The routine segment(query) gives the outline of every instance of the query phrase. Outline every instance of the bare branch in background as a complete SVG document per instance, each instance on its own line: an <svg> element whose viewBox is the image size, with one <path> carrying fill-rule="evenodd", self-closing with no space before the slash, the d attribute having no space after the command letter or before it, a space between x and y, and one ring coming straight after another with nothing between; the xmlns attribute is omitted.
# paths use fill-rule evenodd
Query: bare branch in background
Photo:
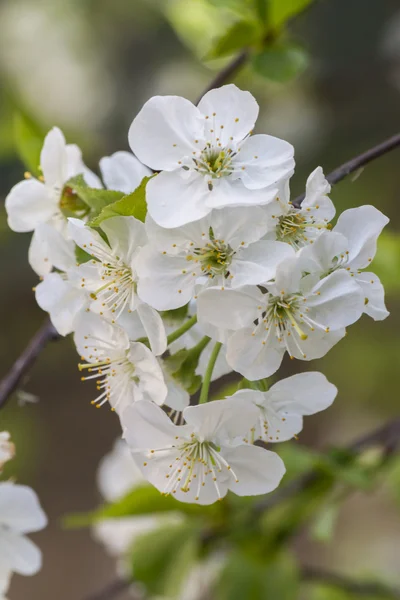
<svg viewBox="0 0 400 600"><path fill-rule="evenodd" d="M350 174L356 171L367 164L383 155L400 146L400 133L398 133L374 147L346 162L327 175L327 179L331 184L335 184L342 180ZM292 203L294 206L299 207L304 199L305 194L302 194L294 199Z"/></svg>
<svg viewBox="0 0 400 600"><path fill-rule="evenodd" d="M22 353L12 366L10 370L7 374L0 382L0 409L4 406L9 398L18 387L24 375L28 372L35 362L38 357L49 341L54 341L61 338L49 320L46 320L30 341Z"/></svg>
<svg viewBox="0 0 400 600"><path fill-rule="evenodd" d="M121 579L117 579L108 585L98 592L96 592L87 597L83 600L113 600L119 597L123 592L128 590L132 584L127 581ZM140 594L134 595L130 589L130 598L133 600L144 600L144 596Z"/></svg>

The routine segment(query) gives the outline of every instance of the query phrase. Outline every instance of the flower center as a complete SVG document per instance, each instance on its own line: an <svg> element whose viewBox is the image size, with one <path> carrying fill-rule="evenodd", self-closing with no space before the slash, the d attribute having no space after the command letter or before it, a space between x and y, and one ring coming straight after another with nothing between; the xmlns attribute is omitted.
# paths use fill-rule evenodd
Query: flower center
<svg viewBox="0 0 400 600"><path fill-rule="evenodd" d="M210 177L208 184L210 191L212 190L213 186L212 180L215 179L230 175L234 170L234 166L232 164L232 160L236 154L231 148L222 148L218 146L214 147L209 141L198 156L192 158L195 165L195 170L204 175Z"/></svg>
<svg viewBox="0 0 400 600"><path fill-rule="evenodd" d="M296 250L308 243L310 238L314 238L316 233L315 229L329 228L329 225L318 221L311 215L306 215L303 211L293 208L291 208L287 214L278 218L278 222L276 226L276 232L277 240L288 243Z"/></svg>
<svg viewBox="0 0 400 600"><path fill-rule="evenodd" d="M192 254L186 257L188 261L194 260L200 263L202 273L212 278L219 275L223 275L228 276L228 270L235 252L224 240L215 239L213 230L210 226L209 233L210 240L203 248L195 248Z"/></svg>
<svg viewBox="0 0 400 600"><path fill-rule="evenodd" d="M101 270L101 278L105 283L90 295L95 300L101 300L103 307L109 310L118 318L128 304L130 306L132 300L136 293L136 289L137 285L131 268L120 262L117 257L116 263L108 262L103 262Z"/></svg>
<svg viewBox="0 0 400 600"><path fill-rule="evenodd" d="M192 486L196 486L196 492L195 501L199 500L200 495L202 488L206 486L207 481L211 479L215 487L219 499L222 498L218 484L218 475L225 471L227 475L233 477L237 483L238 479L228 463L221 455L218 446L212 442L198 439L193 432L190 440L176 436L176 444L163 448L149 451L149 459L157 459L157 454L160 453L164 456L167 451L171 456L171 463L165 476L166 480L163 493L167 495L176 493L178 489L185 493L189 492ZM143 465L147 466L147 462Z"/></svg>

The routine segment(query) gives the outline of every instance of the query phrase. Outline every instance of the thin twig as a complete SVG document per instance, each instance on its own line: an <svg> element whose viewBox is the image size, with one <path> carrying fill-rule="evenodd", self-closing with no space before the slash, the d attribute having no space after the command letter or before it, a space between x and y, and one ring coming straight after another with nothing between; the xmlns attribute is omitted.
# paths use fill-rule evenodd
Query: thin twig
<svg viewBox="0 0 400 600"><path fill-rule="evenodd" d="M383 155L400 146L400 133L398 133L374 147L348 161L327 175L327 179L331 184L335 184L344 179L345 177ZM299 207L304 199L306 194L302 194L292 201L293 205Z"/></svg>
<svg viewBox="0 0 400 600"><path fill-rule="evenodd" d="M344 575L331 572L327 570L311 567L303 567L301 573L303 581L317 582L338 588L344 591L361 596L376 596L395 599L400 599L400 589L394 588L382 583L369 581L357 581Z"/></svg>
<svg viewBox="0 0 400 600"><path fill-rule="evenodd" d="M395 452L400 446L400 416L375 430L361 437L347 447L346 449L351 452L357 453L377 445L381 446L384 452L387 456ZM311 484L318 479L320 472L318 469L314 469L295 479L294 479L285 486L280 487L275 493L266 496L254 505L254 514L259 514L274 507L283 501L304 490Z"/></svg>
<svg viewBox="0 0 400 600"><path fill-rule="evenodd" d="M0 409L4 406L8 399L17 388L23 377L27 372L31 368L41 352L49 341L56 340L60 337L49 320L46 320L30 341L23 352L15 362L8 373L0 382Z"/></svg>
<svg viewBox="0 0 400 600"><path fill-rule="evenodd" d="M219 87L223 85L226 81L231 79L240 69L246 62L249 56L248 50L244 50L233 59L225 68L220 71L210 83L208 87L204 90L197 100L195 105L197 105L205 94L211 90Z"/></svg>
<svg viewBox="0 0 400 600"><path fill-rule="evenodd" d="M85 597L85 600L113 600L119 597L123 592L128 590L132 584L126 580L118 579L108 585L98 592L93 593L89 596ZM135 596L131 594L132 600L142 598L139 595Z"/></svg>

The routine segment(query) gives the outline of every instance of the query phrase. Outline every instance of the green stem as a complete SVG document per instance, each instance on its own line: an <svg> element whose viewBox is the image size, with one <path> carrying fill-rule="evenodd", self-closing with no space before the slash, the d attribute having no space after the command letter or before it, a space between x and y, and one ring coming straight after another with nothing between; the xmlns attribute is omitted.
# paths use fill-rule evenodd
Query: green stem
<svg viewBox="0 0 400 600"><path fill-rule="evenodd" d="M183 335L194 326L197 322L197 315L195 315L189 319L180 327L175 331L168 335L167 339L168 345L180 338Z"/></svg>
<svg viewBox="0 0 400 600"><path fill-rule="evenodd" d="M218 355L222 346L222 343L216 342L211 354L204 377L200 393L199 404L207 403L210 384L213 372Z"/></svg>

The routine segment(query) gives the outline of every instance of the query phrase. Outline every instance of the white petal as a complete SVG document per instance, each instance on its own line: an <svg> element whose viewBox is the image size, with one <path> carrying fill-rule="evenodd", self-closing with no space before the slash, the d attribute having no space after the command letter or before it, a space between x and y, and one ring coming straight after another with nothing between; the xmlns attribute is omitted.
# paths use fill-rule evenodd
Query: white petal
<svg viewBox="0 0 400 600"><path fill-rule="evenodd" d="M364 305L364 299L359 287L356 282L347 271L342 270L338 270L321 280L319 284L313 289L313 294L307 298L306 306L310 309L310 316L316 320L320 324L333 330L348 326L358 320L363 313Z"/></svg>
<svg viewBox="0 0 400 600"><path fill-rule="evenodd" d="M290 413L297 413L303 415L312 415L329 407L334 400L337 394L337 388L327 380L323 374L318 372L306 372L281 380L272 386L265 396L265 404L273 403L275 410L284 411Z"/></svg>
<svg viewBox="0 0 400 600"><path fill-rule="evenodd" d="M140 253L138 261L138 273L139 277L138 286L138 294L141 300L158 310L168 310L177 308L185 305L191 300L194 290L196 277L193 277L189 262L184 257L164 255L154 251L149 246L143 248Z"/></svg>
<svg viewBox="0 0 400 600"><path fill-rule="evenodd" d="M86 226L81 220L73 218L68 218L68 231L70 236L78 246L93 256L102 260L106 256L111 254L110 248L97 232L90 227ZM114 217L118 219L122 217Z"/></svg>
<svg viewBox="0 0 400 600"><path fill-rule="evenodd" d="M270 280L275 277L277 267L282 260L293 255L293 250L289 244L275 241L259 241L252 244L248 247L238 251L232 263L230 272L233 276L231 283L233 288L239 287L245 285L256 285Z"/></svg>
<svg viewBox="0 0 400 600"><path fill-rule="evenodd" d="M155 309L144 303L139 303L137 307L137 311L140 318L149 341L152 352L157 356L163 354L167 347L167 338L164 325L161 317Z"/></svg>
<svg viewBox="0 0 400 600"><path fill-rule="evenodd" d="M152 174L152 171L146 167L131 153L123 151L119 151L108 157L102 158L99 164L103 181L108 189L113 190L121 191L128 194L134 191L140 184L143 178Z"/></svg>
<svg viewBox="0 0 400 600"><path fill-rule="evenodd" d="M268 227L268 222L264 210L260 207L231 207L223 209L213 210L208 218L208 223L213 229L215 239L223 240L235 250L240 247L248 245L261 239L267 231Z"/></svg>
<svg viewBox="0 0 400 600"><path fill-rule="evenodd" d="M83 314L78 315L75 325L74 341L79 355L83 357L89 362L96 362L104 357L111 358L121 358L130 347L129 339L126 333L121 327L112 324L100 316L90 312L86 312Z"/></svg>
<svg viewBox="0 0 400 600"><path fill-rule="evenodd" d="M244 436L256 420L258 412L255 406L233 396L225 400L217 400L196 406L189 406L183 411L183 416L187 424L194 428L200 439L207 441L234 439L239 436Z"/></svg>
<svg viewBox="0 0 400 600"><path fill-rule="evenodd" d="M208 237L208 232L210 225L210 216L204 218L194 222L175 228L171 228L167 229L156 224L154 220L148 214L145 222L146 230L151 246L161 252L174 255L182 253L192 248L194 243L196 247L200 247L204 239L204 232Z"/></svg>
<svg viewBox="0 0 400 600"><path fill-rule="evenodd" d="M41 308L50 314L51 320L58 333L64 336L70 333L74 330L75 322L78 314L86 308L88 300L85 292L75 288L67 281L63 280L61 276L57 273L50 273L45 277L43 281L36 286L35 291L36 301Z"/></svg>
<svg viewBox="0 0 400 600"><path fill-rule="evenodd" d="M5 529L0 532L0 561L17 573L23 575L28 576L36 574L40 569L42 565L42 557L41 552L37 546L27 538L14 531Z"/></svg>
<svg viewBox="0 0 400 600"><path fill-rule="evenodd" d="M223 448L222 453L234 472L238 479L238 483L234 479L229 480L229 488L236 494L242 496L248 496L268 493L274 490L279 484L286 470L282 459L275 453L256 446L248 445L241 445L234 448Z"/></svg>
<svg viewBox="0 0 400 600"><path fill-rule="evenodd" d="M47 223L42 223L34 231L31 242L28 256L30 265L38 275L43 276L49 273L53 266L62 271L66 271L76 265L75 250L75 244L70 240L66 240L62 234L51 225Z"/></svg>
<svg viewBox="0 0 400 600"><path fill-rule="evenodd" d="M316 272L320 274L328 273L335 263L334 258L344 256L348 248L348 240L341 234L336 232L323 231L313 243L301 249L298 256L301 257L302 270L311 273Z"/></svg>
<svg viewBox="0 0 400 600"><path fill-rule="evenodd" d="M305 340L298 340L297 345L293 341L293 337L287 338L290 355L300 360L304 360L308 361L320 358L326 355L328 351L346 335L346 331L343 327L342 329L332 330L327 333L319 329L315 329L315 331L309 334L308 338Z"/></svg>
<svg viewBox="0 0 400 600"><path fill-rule="evenodd" d="M262 343L264 338L257 335L253 336L253 330L249 328L238 331L233 334L228 341L227 354L227 361L231 368L250 380L256 380L270 376L278 370L282 361L285 349Z"/></svg>
<svg viewBox="0 0 400 600"><path fill-rule="evenodd" d="M47 524L47 518L40 505L36 493L29 487L8 482L0 482L0 524L4 524L8 528L21 533L28 533L38 531L44 528Z"/></svg>
<svg viewBox="0 0 400 600"><path fill-rule="evenodd" d="M106 233L113 255L122 258L127 265L131 266L132 261L137 248L143 246L147 241L147 237L144 224L140 221L132 216L117 216L103 221L100 228Z"/></svg>
<svg viewBox="0 0 400 600"><path fill-rule="evenodd" d="M208 323L219 328L231 330L237 330L248 326L253 320L257 318L259 304L262 303L262 294L256 286L240 290L236 290L212 288L203 291L199 296L197 302L198 318L200 322Z"/></svg>
<svg viewBox="0 0 400 600"><path fill-rule="evenodd" d="M0 570L0 596L1 600L6 600L5 596L4 596L7 591L9 587L12 573L12 571L6 568L2 566Z"/></svg>
<svg viewBox="0 0 400 600"><path fill-rule="evenodd" d="M302 275L300 258L293 253L291 257L286 258L281 261L277 269L274 283L267 286L269 291L275 295L279 295L284 291L285 294L295 293L299 291L300 282Z"/></svg>
<svg viewBox="0 0 400 600"><path fill-rule="evenodd" d="M203 115L208 117L207 124L218 133L222 146L228 145L231 137L236 141L240 141L253 129L259 113L259 107L256 101L250 92L241 90L233 84L228 84L216 89L213 89L206 93L198 104L198 108Z"/></svg>
<svg viewBox="0 0 400 600"><path fill-rule="evenodd" d="M373 206L367 205L356 208L346 210L340 216L333 231L341 233L348 239L349 245L349 265L354 269L361 269L367 267L376 254L377 240L382 230L389 221L385 215Z"/></svg>
<svg viewBox="0 0 400 600"><path fill-rule="evenodd" d="M101 461L97 473L97 485L104 499L108 502L114 502L121 498L128 492L144 482L143 476L133 460L130 450L125 441L121 439L117 439L113 447L112 451L105 455Z"/></svg>
<svg viewBox="0 0 400 600"><path fill-rule="evenodd" d="M51 219L58 209L57 204L57 200L50 197L44 184L34 179L29 179L19 183L12 188L5 201L5 205L8 217L8 225L13 231L20 232L33 231L38 225Z"/></svg>
<svg viewBox="0 0 400 600"><path fill-rule="evenodd" d="M139 401L125 409L121 416L121 422L123 430L123 436L127 442L131 450L142 449L157 449L171 446L174 444L176 435L184 435L185 431L189 436L189 430L186 426L182 429L174 425L162 409L151 402L147 401Z"/></svg>
<svg viewBox="0 0 400 600"><path fill-rule="evenodd" d="M160 405L164 402L167 395L167 388L165 384L163 374L160 366L156 358L150 350L144 344L136 342L131 342L128 357L131 362L135 365L135 372L139 378L139 382L138 386L142 394L143 400L150 400L155 403Z"/></svg>
<svg viewBox="0 0 400 600"><path fill-rule="evenodd" d="M146 189L146 196L148 207L148 211L153 220L162 227L169 228L179 227L202 218L211 211L211 207L206 205L206 200L211 193L207 186L207 180L201 175L195 172L191 173L189 177L184 177L181 171L176 171L172 172L163 172L152 178L148 183Z"/></svg>
<svg viewBox="0 0 400 600"><path fill-rule="evenodd" d="M184 410L189 404L190 400L190 396L188 392L171 376L166 368L163 369L165 383L166 383L168 392L165 400L165 404L172 409L180 412Z"/></svg>
<svg viewBox="0 0 400 600"><path fill-rule="evenodd" d="M81 149L76 144L68 144L66 147L66 154L67 166L65 178L65 182L69 179L79 174L83 175L85 181L89 187L96 188L101 188L103 187L100 180L95 173L92 172L83 162Z"/></svg>
<svg viewBox="0 0 400 600"><path fill-rule="evenodd" d="M254 135L245 141L237 155L234 159L233 163L237 169L241 169L240 177L243 183L248 189L253 190L264 188L270 186L275 186L282 180L290 177L293 172L294 166L294 149L292 145L285 141L275 137L267 135Z"/></svg>
<svg viewBox="0 0 400 600"><path fill-rule="evenodd" d="M366 272L362 272L362 273L355 275L355 279L362 289L364 298L365 298L364 312L377 321L382 320L388 317L389 313L386 308L384 300L384 296L385 294L383 286L379 279L374 273Z"/></svg>
<svg viewBox="0 0 400 600"><path fill-rule="evenodd" d="M253 190L245 187L244 182L239 179L233 179L230 177L223 177L212 182L213 187L212 191L205 195L205 203L208 208L220 209L226 207L255 206L266 205L275 200L279 192L277 186ZM206 183L207 179L203 178Z"/></svg>
<svg viewBox="0 0 400 600"><path fill-rule="evenodd" d="M129 130L129 143L133 152L143 163L156 170L173 170L179 167L178 161L185 156L188 156L197 149L196 139L202 140L204 131L204 118L196 107L189 101L183 98L175 96L157 96L150 99L135 118Z"/></svg>
<svg viewBox="0 0 400 600"><path fill-rule="evenodd" d="M61 193L64 184L68 178L68 164L65 139L63 134L59 128L53 127L46 136L44 142L40 157L40 163L45 181L46 187L57 189Z"/></svg>
<svg viewBox="0 0 400 600"><path fill-rule="evenodd" d="M321 167L317 167L308 177L306 185L306 194L301 206L302 211L309 209L315 217L320 221L324 220L329 223L334 218L336 210L331 200L327 195L331 192L331 187L329 183L325 178L323 171Z"/></svg>

